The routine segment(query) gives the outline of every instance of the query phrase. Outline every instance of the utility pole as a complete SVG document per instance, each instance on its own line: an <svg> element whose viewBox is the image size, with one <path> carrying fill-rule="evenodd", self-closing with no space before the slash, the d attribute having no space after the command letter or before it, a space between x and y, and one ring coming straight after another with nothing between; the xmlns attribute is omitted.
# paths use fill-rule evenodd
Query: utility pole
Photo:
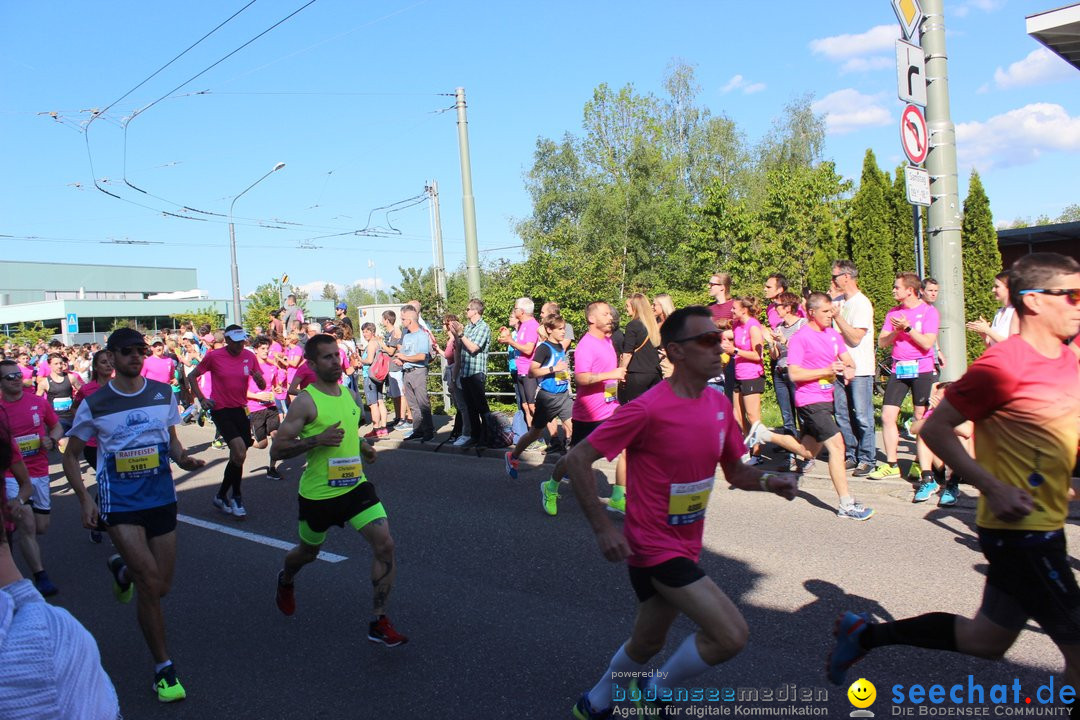
<svg viewBox="0 0 1080 720"><path fill-rule="evenodd" d="M466 252L467 285L470 298L481 298L480 275L474 199L472 185L465 93L464 88L458 87L455 91L455 105L457 112L457 121L463 198L462 196Z"/></svg>
<svg viewBox="0 0 1080 720"><path fill-rule="evenodd" d="M922 27L922 45L926 61L927 93L926 117L930 149L926 161L931 183L931 203L928 213L928 245L931 270L940 283L940 293L936 305L941 317L938 343L946 358L946 364L942 371L942 380L957 380L967 368L966 354L961 234L961 208L959 202L955 128L950 117L944 9L944 0L922 0L925 17Z"/></svg>
<svg viewBox="0 0 1080 720"><path fill-rule="evenodd" d="M436 180L432 180L425 188L429 196L429 216L431 228L433 251L433 273L437 294L440 300L439 316L445 311L448 302L445 272L445 266L441 225L441 215L439 203L438 185Z"/></svg>

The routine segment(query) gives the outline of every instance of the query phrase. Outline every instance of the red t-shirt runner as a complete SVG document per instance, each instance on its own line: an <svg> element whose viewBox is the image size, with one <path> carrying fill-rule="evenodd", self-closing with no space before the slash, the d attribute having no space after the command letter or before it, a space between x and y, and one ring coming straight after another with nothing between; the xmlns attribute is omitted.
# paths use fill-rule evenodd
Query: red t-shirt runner
<svg viewBox="0 0 1080 720"><path fill-rule="evenodd" d="M9 430L31 477L36 478L49 476L49 465L48 454L41 447L42 439L59 421L48 399L24 392L18 401L10 402L0 399L6 413ZM4 477L14 477L9 470Z"/></svg>
<svg viewBox="0 0 1080 720"><path fill-rule="evenodd" d="M701 551L705 512L713 486L718 462L737 462L745 452L741 433L734 419L731 405L722 393L707 386L696 399L678 398L667 381L657 384L630 404L622 406L586 439L606 459L613 460L623 449L627 451L627 493L633 498L627 505L624 533L631 550L630 565L648 568L680 556L697 562Z"/></svg>
<svg viewBox="0 0 1080 720"><path fill-rule="evenodd" d="M248 381L252 371L258 365L256 355L246 348L234 357L226 348L219 348L208 353L199 365L212 375L211 399L215 402L215 409L242 408L246 405Z"/></svg>

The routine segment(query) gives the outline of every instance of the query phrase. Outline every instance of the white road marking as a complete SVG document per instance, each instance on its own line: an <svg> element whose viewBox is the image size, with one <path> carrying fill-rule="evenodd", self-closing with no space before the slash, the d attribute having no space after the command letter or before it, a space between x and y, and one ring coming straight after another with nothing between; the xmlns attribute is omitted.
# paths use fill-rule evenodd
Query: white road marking
<svg viewBox="0 0 1080 720"><path fill-rule="evenodd" d="M274 538L210 522L178 513L177 520L198 527L211 530L257 543L284 550L291 550L296 543L288 542ZM320 551L317 559L332 563L338 563L349 559L345 556L324 551Z"/></svg>

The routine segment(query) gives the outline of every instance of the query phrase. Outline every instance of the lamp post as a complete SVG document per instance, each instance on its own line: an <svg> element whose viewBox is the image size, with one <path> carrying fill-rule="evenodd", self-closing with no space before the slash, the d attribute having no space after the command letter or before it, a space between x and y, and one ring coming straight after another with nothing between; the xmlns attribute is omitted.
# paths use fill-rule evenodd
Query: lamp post
<svg viewBox="0 0 1080 720"><path fill-rule="evenodd" d="M233 219L233 210L237 200L271 174L285 167L285 162L278 162L273 168L232 199L229 211L229 225L231 260L231 273L233 302L232 323L241 325L240 297L235 234Z"/></svg>

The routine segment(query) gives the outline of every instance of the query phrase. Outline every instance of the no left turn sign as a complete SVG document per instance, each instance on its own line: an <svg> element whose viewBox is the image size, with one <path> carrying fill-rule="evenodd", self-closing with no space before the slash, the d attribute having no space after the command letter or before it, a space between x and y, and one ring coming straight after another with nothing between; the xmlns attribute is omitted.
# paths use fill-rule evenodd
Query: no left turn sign
<svg viewBox="0 0 1080 720"><path fill-rule="evenodd" d="M905 153L912 164L919 165L926 159L929 148L929 138L926 124L923 114L917 106L909 104L905 108L901 115L900 128L901 143Z"/></svg>

